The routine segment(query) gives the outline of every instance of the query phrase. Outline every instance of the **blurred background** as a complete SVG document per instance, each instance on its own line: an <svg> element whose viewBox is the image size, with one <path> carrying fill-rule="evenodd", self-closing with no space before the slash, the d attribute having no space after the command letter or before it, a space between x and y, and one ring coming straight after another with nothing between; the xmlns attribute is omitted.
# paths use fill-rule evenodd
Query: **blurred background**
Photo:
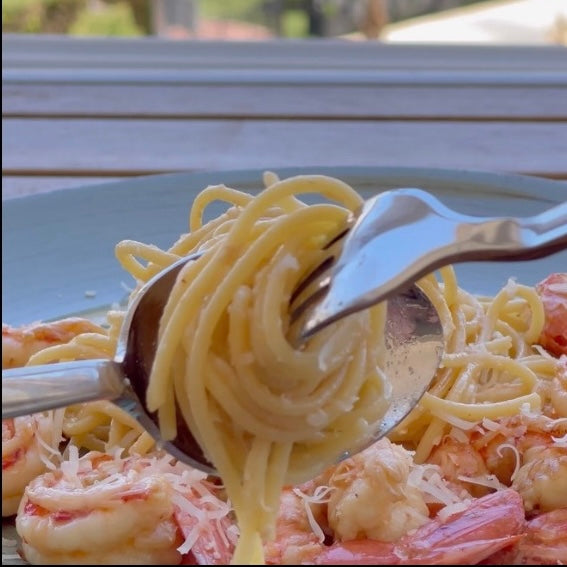
<svg viewBox="0 0 567 567"><path fill-rule="evenodd" d="M351 41L373 41L394 42L540 45L567 44L567 0L271 0L2 0L2 31L6 33L59 34L82 36L157 36L175 39L232 40L257 41L280 38L336 37Z"/></svg>

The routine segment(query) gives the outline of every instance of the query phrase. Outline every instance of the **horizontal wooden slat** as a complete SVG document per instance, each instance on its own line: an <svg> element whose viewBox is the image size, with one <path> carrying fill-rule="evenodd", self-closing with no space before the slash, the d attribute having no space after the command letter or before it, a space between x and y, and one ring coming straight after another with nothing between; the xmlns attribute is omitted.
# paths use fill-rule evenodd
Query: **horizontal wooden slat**
<svg viewBox="0 0 567 567"><path fill-rule="evenodd" d="M278 40L258 42L186 41L174 41L155 38L82 38L59 36L6 35L2 38L3 68L28 67L58 68L69 67L81 68L86 66L106 69L123 67L187 69L192 68L209 69L213 68L284 69L408 69L412 70L424 68L442 70L498 70L509 71L520 70L555 71L567 68L567 52L559 46L524 47L520 46L444 45L390 45L372 41L358 42L339 40Z"/></svg>
<svg viewBox="0 0 567 567"><path fill-rule="evenodd" d="M3 36L3 82L108 83L167 84L295 84L342 85L347 84L372 85L532 85L567 86L567 51L559 46L526 47L506 46L389 45L378 42L354 42L341 40L244 42L168 41L155 38L130 39L14 36Z"/></svg>
<svg viewBox="0 0 567 567"><path fill-rule="evenodd" d="M69 189L83 186L109 182L118 180L120 178L114 177L97 177L93 176L81 177L52 177L34 176L10 177L2 176L2 199L27 196L51 191L61 189Z"/></svg>
<svg viewBox="0 0 567 567"><path fill-rule="evenodd" d="M567 123L539 122L392 122L233 120L96 120L4 119L3 124L3 175L128 175L185 170L263 168L291 166L344 165L376 165L444 167L540 174L553 177L567 177Z"/></svg>
<svg viewBox="0 0 567 567"><path fill-rule="evenodd" d="M375 87L344 85L331 88L305 85L300 87L257 85L252 86L138 85L4 84L2 90L2 111L4 117L45 116L88 117L105 116L109 117L184 118L208 117L217 118L301 118L416 119L567 120L567 88L537 87L519 87L512 90L508 87L438 87L411 86L403 87Z"/></svg>
<svg viewBox="0 0 567 567"><path fill-rule="evenodd" d="M251 68L237 69L233 68L211 69L170 69L166 67L140 68L133 67L115 68L100 68L91 66L88 62L80 67L68 67L52 69L43 67L5 68L2 72L3 83L27 83L32 82L86 84L163 84L252 85L311 85L334 86L347 84L354 85L432 85L451 86L474 85L535 86L566 87L567 76L564 70L510 70L506 71L481 69L465 71L461 70L413 69L407 70L327 69L323 68L305 69L263 69Z"/></svg>

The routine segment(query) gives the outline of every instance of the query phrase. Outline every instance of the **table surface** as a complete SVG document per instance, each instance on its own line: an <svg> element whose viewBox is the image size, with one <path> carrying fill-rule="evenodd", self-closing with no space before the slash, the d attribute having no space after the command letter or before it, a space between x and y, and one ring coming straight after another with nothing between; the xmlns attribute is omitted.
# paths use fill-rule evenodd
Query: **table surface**
<svg viewBox="0 0 567 567"><path fill-rule="evenodd" d="M3 39L2 130L2 199L128 177L167 172L340 165L436 167L522 173L567 181L567 50L563 47L508 47L389 45L376 42L320 41L277 41L268 43L174 42L157 39L80 39L64 37L4 35Z"/></svg>

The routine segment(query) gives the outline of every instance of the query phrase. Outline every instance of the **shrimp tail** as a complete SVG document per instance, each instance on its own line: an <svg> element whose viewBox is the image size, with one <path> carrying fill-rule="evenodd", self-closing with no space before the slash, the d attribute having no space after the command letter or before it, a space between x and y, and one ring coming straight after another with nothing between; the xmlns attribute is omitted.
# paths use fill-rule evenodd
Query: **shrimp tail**
<svg viewBox="0 0 567 567"><path fill-rule="evenodd" d="M336 543L323 550L319 556L315 559L315 564L322 565L397 565L401 564L401 560L395 552L395 544L368 539L360 539Z"/></svg>
<svg viewBox="0 0 567 567"><path fill-rule="evenodd" d="M567 564L567 508L550 511L528 522L526 538L521 542L514 562L522 564L538 564L542 565L551 564Z"/></svg>
<svg viewBox="0 0 567 567"><path fill-rule="evenodd" d="M366 564L414 565L419 564L439 565L448 564L472 564L480 562L501 549L517 544L522 538L526 528L522 499L514 490L509 489L497 492L475 500L464 510L455 513L443 520L435 519L392 544L370 540L363 540L335 543L322 552L316 560L316 564L333 564L337 565Z"/></svg>
<svg viewBox="0 0 567 567"><path fill-rule="evenodd" d="M516 546L501 550L484 560L481 564L492 565L558 565L567 564L567 508L550 511L540 515L528 522L525 535Z"/></svg>

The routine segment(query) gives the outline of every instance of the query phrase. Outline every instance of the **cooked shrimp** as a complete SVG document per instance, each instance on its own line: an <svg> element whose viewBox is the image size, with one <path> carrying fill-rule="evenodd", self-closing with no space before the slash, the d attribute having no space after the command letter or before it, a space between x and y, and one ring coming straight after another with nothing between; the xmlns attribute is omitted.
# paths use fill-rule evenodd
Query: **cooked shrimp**
<svg viewBox="0 0 567 567"><path fill-rule="evenodd" d="M52 414L40 415L36 415L19 417L2 421L2 517L15 514L26 486L29 482L46 470L48 461L51 456L49 447L58 443L60 435L54 438Z"/></svg>
<svg viewBox="0 0 567 567"><path fill-rule="evenodd" d="M318 540L314 533L306 530L305 520L296 523L297 531L293 540L289 532L292 522L288 522L286 539L267 546L267 563L340 565L351 564L397 565L434 564L475 564L498 551L519 541L525 529L524 513L521 498L514 490L506 489L470 502L466 508L447 515L440 515L407 534L395 542L385 542L368 538L345 541L336 541L329 546ZM294 515L298 518L299 506L294 509ZM290 554L289 540L294 550Z"/></svg>
<svg viewBox="0 0 567 567"><path fill-rule="evenodd" d="M316 494L315 490L317 486L317 482L310 482L297 489L285 488L280 498L280 508L277 520L275 538L265 544L265 558L267 564L299 564L303 561L317 556L321 551L327 529L326 515L323 504L327 499L311 498L312 502L306 499L305 495L310 492Z"/></svg>
<svg viewBox="0 0 567 567"><path fill-rule="evenodd" d="M15 514L26 485L34 478L45 471L50 445L56 446L60 439L60 431L54 431L52 414L19 417L15 419L2 420L2 516ZM86 332L105 332L102 328L85 319L77 318L70 318L48 323L37 323L17 328L2 324L2 365L4 369L24 366L32 355L46 347L68 342L77 335Z"/></svg>
<svg viewBox="0 0 567 567"><path fill-rule="evenodd" d="M437 507L450 503L456 504L462 500L444 484L436 467L429 465L415 465L411 452L383 438L365 450L330 468L314 480L292 490L285 490L281 498L276 540L267 544L267 555L274 557L281 556L284 562L297 562L296 551L303 555L308 548L318 549L326 534L339 541L367 538L384 542L396 541L410 531L428 523L430 515L430 506ZM429 478L431 472L436 473L437 485ZM464 495L470 499L470 494L463 491ZM438 498L442 493L444 500Z"/></svg>
<svg viewBox="0 0 567 567"><path fill-rule="evenodd" d="M400 557L392 559L393 554L403 551L404 546L408 545L410 549L419 549L419 539L414 540L412 534L430 534L426 526L440 527L430 521L431 510L442 507L441 501L450 505L439 513L438 522L445 523L446 517L453 513L462 512L469 507L471 498L465 490L460 495L451 491L440 476L438 468L431 465L417 465L413 462L412 453L386 439L382 439L364 451L330 468L318 478L295 489L286 489L282 496L274 541L266 543L265 550L268 563L288 564L318 562L332 549L346 552L354 541L365 542L352 544L359 547L351 560L356 564L365 557L369 563L395 563L400 561ZM491 554L492 545L503 547L492 539L485 550L472 533L470 537L471 549L475 550L470 557L476 557L476 553ZM521 499L515 494L502 499L501 504L506 508L512 501L519 505L522 519ZM508 542L507 536L517 534L503 531L500 535ZM455 533L456 538L463 528L458 523ZM334 542L329 549L324 543L330 540ZM333 555L327 563L334 563L337 558ZM365 549L369 549L369 555L365 556ZM440 544L436 551L441 554Z"/></svg>
<svg viewBox="0 0 567 567"><path fill-rule="evenodd" d="M410 472L415 466L410 452L384 438L362 452L338 464L330 476L328 483L330 488L328 507L328 522L336 537L341 540L349 540L364 537L385 541L395 541L411 530L419 527L429 520L429 510L425 500L425 495L418 487L408 483ZM379 502L379 507L371 504Z"/></svg>
<svg viewBox="0 0 567 567"><path fill-rule="evenodd" d="M567 418L567 355L561 355L560 358L553 361L554 370L553 374L544 378L538 379L536 390L542 401L542 413L547 416L553 418ZM551 359L551 354L547 356Z"/></svg>
<svg viewBox="0 0 567 567"><path fill-rule="evenodd" d="M567 508L562 508L540 515L529 522L526 534L526 538L520 541L517 547L517 554L514 560L516 564L522 563L545 564L567 564Z"/></svg>
<svg viewBox="0 0 567 567"><path fill-rule="evenodd" d="M553 414L559 417L567 418L567 355L562 355L559 360L557 374L553 379L550 384L549 398L551 406L553 410Z"/></svg>
<svg viewBox="0 0 567 567"><path fill-rule="evenodd" d="M511 486L519 492L524 500L526 511L546 511L567 506L567 419L551 419L545 416L521 415L496 421L486 420L468 432L459 430L459 435L452 433L446 436L428 458L428 462L439 466L443 472L444 477L452 483L465 487L474 496L481 496L498 487Z"/></svg>
<svg viewBox="0 0 567 567"><path fill-rule="evenodd" d="M495 565L524 565L528 564L547 565L560 565L567 564L567 507L542 514L528 522L524 538L514 545L488 557L482 564Z"/></svg>
<svg viewBox="0 0 567 567"><path fill-rule="evenodd" d="M2 328L2 368L14 368L24 366L32 355L50 346L67 343L77 335L85 333L105 333L104 329L85 318L72 317L47 323L35 323L19 327L12 327L3 323Z"/></svg>
<svg viewBox="0 0 567 567"><path fill-rule="evenodd" d="M567 435L562 440L558 440L552 445L531 447L522 456L522 464L515 475L511 486L521 494L527 512L546 512L567 507Z"/></svg>
<svg viewBox="0 0 567 567"><path fill-rule="evenodd" d="M558 356L562 354L567 355L567 273L555 273L547 277L536 286L536 290L540 296L544 307L545 317L545 325L539 340L539 343L550 352Z"/></svg>
<svg viewBox="0 0 567 567"><path fill-rule="evenodd" d="M224 537L224 549L216 538L217 522L229 513L229 506L215 495L212 485L207 484L202 473L171 462L171 458L163 456L122 458L92 451L79 459L76 449L72 447L69 460L62 463L60 468L38 477L28 485L16 519L16 528L21 538L25 558L33 564L180 564L185 553L207 551L212 540L215 544L214 557L220 557L220 551L231 552L230 531ZM180 527L180 521L191 518L191 523Z"/></svg>

